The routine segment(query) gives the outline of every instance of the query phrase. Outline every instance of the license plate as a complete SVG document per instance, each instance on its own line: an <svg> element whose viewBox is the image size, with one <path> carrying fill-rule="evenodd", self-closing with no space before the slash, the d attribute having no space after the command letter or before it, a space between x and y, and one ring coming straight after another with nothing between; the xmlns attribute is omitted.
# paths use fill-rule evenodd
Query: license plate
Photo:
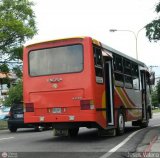
<svg viewBox="0 0 160 158"><path fill-rule="evenodd" d="M16 118L23 118L23 114L18 114L17 113Z"/></svg>
<svg viewBox="0 0 160 158"><path fill-rule="evenodd" d="M62 109L60 108L53 108L53 111L51 112L56 113L61 113L62 111Z"/></svg>
<svg viewBox="0 0 160 158"><path fill-rule="evenodd" d="M68 136L68 129L53 129L53 136Z"/></svg>

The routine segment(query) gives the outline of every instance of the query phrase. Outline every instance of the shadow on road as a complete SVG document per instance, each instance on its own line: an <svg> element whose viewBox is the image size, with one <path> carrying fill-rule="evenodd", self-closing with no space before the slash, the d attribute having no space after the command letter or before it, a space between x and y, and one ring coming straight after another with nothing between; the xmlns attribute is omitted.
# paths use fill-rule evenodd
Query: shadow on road
<svg viewBox="0 0 160 158"><path fill-rule="evenodd" d="M123 139L125 138L130 134L135 131L141 129L138 127L126 127L125 129L125 133L121 136L99 136L98 134L98 130L96 129L92 129L80 130L78 136L74 137L57 136L54 136L53 138L52 134L50 139L48 139L38 140L41 142L81 142L79 143L84 142L88 142L103 141L108 140L106 141L111 141L111 140L113 141L117 139L117 138L119 139Z"/></svg>
<svg viewBox="0 0 160 158"><path fill-rule="evenodd" d="M107 141L113 141L117 139L123 139L127 137L129 135L135 131L141 129L138 127L127 126L125 129L125 133L121 136L114 136L116 137L110 136L100 136L98 135L98 131L97 129L93 129L81 128L80 129L79 133L77 137L73 137L57 136L53 136L52 134L52 130L50 130L39 132L35 132L35 130L31 128L32 129L18 129L18 131L13 135L24 135L31 134L36 136L34 137L40 137L43 139L38 139L38 142L78 142L76 143L85 142L93 142L98 141L96 142ZM12 134L14 134L7 131L5 132Z"/></svg>

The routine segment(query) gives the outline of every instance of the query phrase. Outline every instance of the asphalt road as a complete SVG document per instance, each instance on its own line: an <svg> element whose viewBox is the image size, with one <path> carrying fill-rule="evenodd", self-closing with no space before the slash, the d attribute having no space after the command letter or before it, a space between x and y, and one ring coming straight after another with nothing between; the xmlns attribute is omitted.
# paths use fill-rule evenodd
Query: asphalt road
<svg viewBox="0 0 160 158"><path fill-rule="evenodd" d="M96 158L113 157L117 158L122 157L128 157L128 153L140 152L144 151L148 144L156 133L160 132L160 114L155 116L150 121L149 127L141 130L137 127L131 127L131 123L127 123L126 126L125 134L121 136L111 137L106 136L102 137L98 136L96 129L81 128L78 136L74 138L66 137L53 137L52 130L39 132L36 132L32 129L20 129L15 133L11 133L7 130L1 130L0 133L0 158L2 157L1 155L4 154L3 156L7 153L9 157L15 158L28 157L33 158L31 157L37 158L35 157L42 158L52 157L59 158ZM111 153L115 150L116 152ZM134 134L134 136L130 136ZM137 133L134 132L137 131Z"/></svg>

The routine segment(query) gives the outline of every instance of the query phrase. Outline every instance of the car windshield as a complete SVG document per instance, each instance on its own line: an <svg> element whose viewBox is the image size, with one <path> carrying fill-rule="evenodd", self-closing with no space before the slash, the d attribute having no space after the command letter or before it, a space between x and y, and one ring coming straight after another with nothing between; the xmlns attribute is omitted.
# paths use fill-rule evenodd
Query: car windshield
<svg viewBox="0 0 160 158"><path fill-rule="evenodd" d="M83 46L80 44L76 44L78 45L72 45L57 47L44 49L31 51L29 54L29 72L31 76L38 76L56 74L69 73L78 72L82 71L83 67Z"/></svg>
<svg viewBox="0 0 160 158"><path fill-rule="evenodd" d="M4 107L3 109L2 107L2 112L9 112L10 108L8 107Z"/></svg>

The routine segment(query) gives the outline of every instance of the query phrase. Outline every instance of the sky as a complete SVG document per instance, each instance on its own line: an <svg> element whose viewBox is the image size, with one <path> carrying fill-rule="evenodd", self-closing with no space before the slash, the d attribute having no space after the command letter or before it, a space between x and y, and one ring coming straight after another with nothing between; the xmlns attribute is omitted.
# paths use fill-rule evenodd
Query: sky
<svg viewBox="0 0 160 158"><path fill-rule="evenodd" d="M38 34L31 40L26 43L27 44L43 41L56 39L61 38L79 36L90 36L109 46L122 52L132 57L136 58L136 41L135 37L133 33L128 31L118 31L113 33L108 30L112 29L123 30L128 30L132 31L136 34L140 29L137 39L138 59L144 63L149 66L159 66L152 69L156 72L156 76L160 76L160 42L155 43L149 41L145 35L145 29L142 28L158 16L154 10L155 6L159 0L44 0L31 0L36 4L33 8L35 13L37 26L38 30Z"/></svg>

